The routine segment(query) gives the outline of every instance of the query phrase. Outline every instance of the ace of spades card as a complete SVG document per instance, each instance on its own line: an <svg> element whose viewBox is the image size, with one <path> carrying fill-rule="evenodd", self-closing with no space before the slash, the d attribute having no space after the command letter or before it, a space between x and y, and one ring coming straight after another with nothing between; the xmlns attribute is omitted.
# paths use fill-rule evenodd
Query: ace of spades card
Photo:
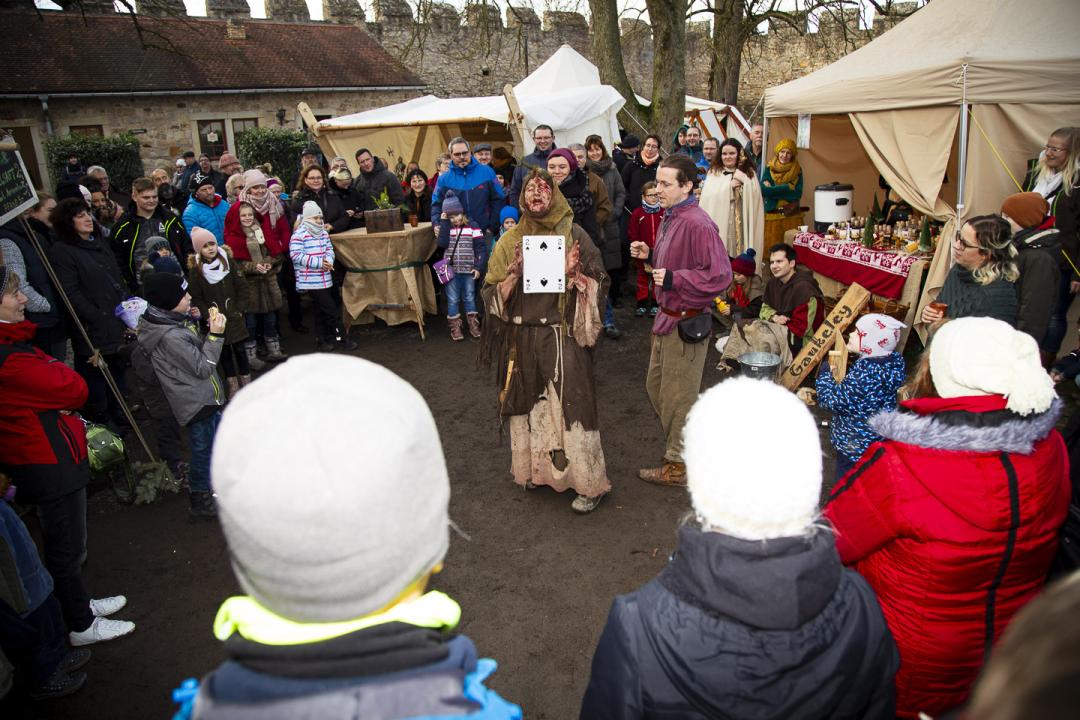
<svg viewBox="0 0 1080 720"><path fill-rule="evenodd" d="M565 289L565 269L566 265L565 248L565 238L560 235L529 235L523 237L522 245L524 293L562 293Z"/></svg>

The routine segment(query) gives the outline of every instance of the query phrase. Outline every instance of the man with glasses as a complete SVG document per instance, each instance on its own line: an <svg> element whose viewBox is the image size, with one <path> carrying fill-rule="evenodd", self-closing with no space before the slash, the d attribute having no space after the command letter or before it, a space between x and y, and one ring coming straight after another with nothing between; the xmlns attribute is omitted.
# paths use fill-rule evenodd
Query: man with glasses
<svg viewBox="0 0 1080 720"><path fill-rule="evenodd" d="M550 126L541 124L534 129L532 137L535 147L533 152L523 157L521 162L515 170L510 190L507 197L507 203L516 208L519 208L519 198L525 176L535 167L546 170L548 157L552 151L556 149L554 131Z"/></svg>
<svg viewBox="0 0 1080 720"><path fill-rule="evenodd" d="M686 132L686 140L679 152L687 155L691 157L695 164L699 163L703 156L703 151L701 139L701 130L695 125L690 125Z"/></svg>
<svg viewBox="0 0 1080 720"><path fill-rule="evenodd" d="M438 236L443 225L448 226L442 212L442 206L448 194L453 194L460 202L471 224L484 231L488 239L498 236L500 223L499 216L505 204L505 198L501 184L490 166L481 164L472 156L469 143L463 137L454 137L448 145L451 162L450 170L439 176L432 197L431 215L435 231ZM440 235L448 243L449 231Z"/></svg>
<svg viewBox="0 0 1080 720"><path fill-rule="evenodd" d="M656 183L664 213L655 246L651 251L645 242L638 241L631 244L631 256L648 264L661 312L655 317L646 387L652 405L660 419L666 438L666 448L661 466L639 470L639 478L650 483L665 486L686 486L686 472L683 454L683 430L687 414L699 395L711 323L710 304L732 281L730 261L716 225L698 205L693 193L697 172L696 165L686 154L676 153L661 162L656 174ZM705 329L702 334L696 324L704 323Z"/></svg>
<svg viewBox="0 0 1080 720"><path fill-rule="evenodd" d="M104 167L98 165L94 165L87 169L87 176L94 178L101 184L105 196L119 207L123 208L127 206L131 200L130 196L118 190L110 185L110 179L108 173Z"/></svg>

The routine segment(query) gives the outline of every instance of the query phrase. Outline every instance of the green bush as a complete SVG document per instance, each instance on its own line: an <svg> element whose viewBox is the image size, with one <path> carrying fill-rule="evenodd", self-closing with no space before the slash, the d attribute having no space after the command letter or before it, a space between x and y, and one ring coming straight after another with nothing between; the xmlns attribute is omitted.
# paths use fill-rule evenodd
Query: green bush
<svg viewBox="0 0 1080 720"><path fill-rule="evenodd" d="M84 168L99 164L108 171L111 186L120 190L129 189L133 180L145 174L140 154L139 143L135 136L125 133L104 137L87 137L79 135L71 135L56 137L45 142L47 161L54 187L58 182L70 155L77 155Z"/></svg>
<svg viewBox="0 0 1080 720"><path fill-rule="evenodd" d="M297 179L300 152L309 145L306 132L281 128L264 128L260 127L243 131L236 136L236 143L240 160L245 169L268 163L272 166L273 175L279 178L290 192Z"/></svg>

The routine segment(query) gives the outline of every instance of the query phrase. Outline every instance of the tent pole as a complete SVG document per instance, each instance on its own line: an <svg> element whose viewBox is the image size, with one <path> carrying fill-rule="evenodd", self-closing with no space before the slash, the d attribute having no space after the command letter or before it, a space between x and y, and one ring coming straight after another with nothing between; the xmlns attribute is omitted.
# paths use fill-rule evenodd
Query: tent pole
<svg viewBox="0 0 1080 720"><path fill-rule="evenodd" d="M957 201L956 210L958 221L964 216L965 204L967 148L968 142L969 118L969 108L967 100L967 76L968 64L964 63L962 67L962 102L961 107L958 170L957 195Z"/></svg>
<svg viewBox="0 0 1080 720"><path fill-rule="evenodd" d="M763 125L762 136L761 156L757 170L759 181L763 176L763 171L768 153L767 149L768 143L769 117L763 115L762 124ZM751 123L751 134L753 125Z"/></svg>

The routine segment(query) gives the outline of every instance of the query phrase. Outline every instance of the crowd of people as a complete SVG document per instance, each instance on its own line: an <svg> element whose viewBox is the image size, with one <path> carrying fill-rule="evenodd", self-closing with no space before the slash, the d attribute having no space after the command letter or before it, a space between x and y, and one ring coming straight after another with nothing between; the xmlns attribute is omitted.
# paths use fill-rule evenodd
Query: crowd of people
<svg viewBox="0 0 1080 720"><path fill-rule="evenodd" d="M387 202L432 227L438 249L430 263L443 292L451 339L477 339L481 360L494 368L499 416L510 428L510 477L525 490L571 491L573 512L591 514L613 488L602 446L594 365L601 337L618 340L615 313L625 291L634 292L634 317L652 319L645 389L664 439L664 455L638 475L647 484L687 489L692 509L669 564L655 580L614 602L593 658L581 718L712 717L875 718L939 716L964 707L981 672L997 678L1023 651L992 656L1003 633L1012 645L1053 640L1010 636L1009 621L1040 601L1072 497L1068 446L1055 428L1063 407L1053 384L1080 374L1080 351L1057 361L1071 300L1080 288L1080 131L1055 129L1016 194L1003 199L1000 213L968 219L949 240L955 263L936 301L921 313L932 339L910 374L898 344L904 324L886 315L866 314L855 323L847 344L857 359L841 380L824 361L814 383L821 408L831 413L837 477L822 507L823 458L816 421L801 399L777 385L736 377L700 393L714 311L726 333L753 326L790 359L824 322L824 294L789 244L765 245L764 220L798 205L803 179L794 142L785 138L764 158L759 125L746 146L683 126L667 150L659 135L625 136L611 151L597 134L560 147L551 127L533 128L534 150L518 160L501 148L453 137L430 178L417 166L395 173L366 147L355 151L356 177L345 159L305 150L291 192L265 167L244 169L235 155L184 157L133 182L128 195L110 185L107 170L70 158L57 190L0 231L0 492L38 511L45 550L40 561L20 518L0 500L0 560L14 558L0 588L0 646L21 689L37 700L69 694L83 685L89 645L132 633L135 624L108 618L126 605L124 595L92 600L82 581L89 468L84 417L122 428L128 418L114 387L147 410L158 452L188 491L192 519L220 519L243 596L227 599L213 624L229 659L200 683L185 685L179 717L330 716L361 701L405 716L521 717L523 711L482 684L496 666L454 630L463 610L445 594L426 590L447 552L449 483L437 429L422 396L387 369L334 351L357 349L344 326L332 234L363 226L365 212ZM293 442L313 441L330 453L305 494L292 491L298 458L250 456L251 433L275 433L282 414L292 419ZM565 240L565 292L529 293L525 286L523 240L530 235L558 235ZM316 354L289 358L279 332L282 319L304 334L304 296L314 317ZM1053 717L1057 680L1026 685L1020 716ZM369 444L384 464L358 485L348 473L359 442ZM974 691L984 709L1010 690L1000 683ZM130 324L116 308L135 296L145 305ZM716 432L736 418L771 433ZM1076 578L1047 593L1076 604Z"/></svg>

